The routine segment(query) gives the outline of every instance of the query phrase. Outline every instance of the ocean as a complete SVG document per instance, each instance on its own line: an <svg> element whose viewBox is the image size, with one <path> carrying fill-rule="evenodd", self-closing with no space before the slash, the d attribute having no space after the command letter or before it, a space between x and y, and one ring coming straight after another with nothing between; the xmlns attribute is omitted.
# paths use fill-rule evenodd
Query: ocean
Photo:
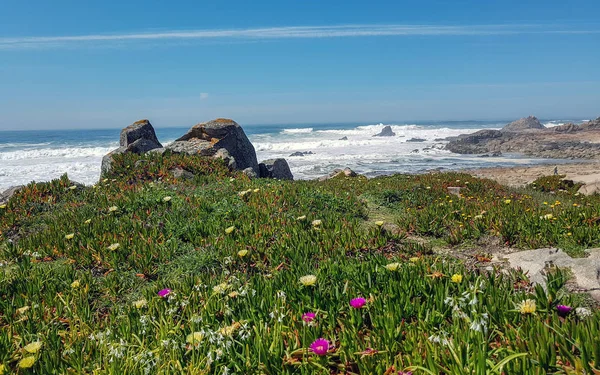
<svg viewBox="0 0 600 375"><path fill-rule="evenodd" d="M348 167L359 173L371 176L398 173L417 173L439 168L444 170L545 163L556 163L556 160L527 158L520 155L504 155L500 157L485 157L453 154L443 149L445 142L439 139L485 129L499 129L510 121L438 121L432 122L361 124L251 125L241 125L256 149L258 161L282 157L287 160L296 179L313 179L329 173L334 169ZM120 129L98 129L94 130L62 130L0 131L0 192L11 186L25 184L34 181L47 181L58 177L65 173L73 180L86 184L93 184L98 181L102 157L118 146ZM165 145L184 134L190 127L162 127L154 125L158 138ZM567 120L552 119L542 121L547 127L569 122L581 123L585 120ZM391 137L373 137L389 124L397 136ZM313 153L303 156L289 156L296 151ZM424 141L411 142L414 137Z"/></svg>

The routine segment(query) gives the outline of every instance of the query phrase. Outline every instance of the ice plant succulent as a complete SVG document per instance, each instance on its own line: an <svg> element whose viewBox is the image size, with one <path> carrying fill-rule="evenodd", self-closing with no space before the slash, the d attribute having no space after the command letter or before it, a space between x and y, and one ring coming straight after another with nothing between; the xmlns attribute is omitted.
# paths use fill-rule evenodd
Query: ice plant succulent
<svg viewBox="0 0 600 375"><path fill-rule="evenodd" d="M30 368L35 364L36 360L34 356L28 356L21 359L18 364L18 367L24 369Z"/></svg>
<svg viewBox="0 0 600 375"><path fill-rule="evenodd" d="M172 290L168 288L164 288L166 289L163 289L158 292L158 296L162 298L164 298L171 294Z"/></svg>
<svg viewBox="0 0 600 375"><path fill-rule="evenodd" d="M300 277L300 279L299 280L302 285L307 286L313 286L315 285L317 281L317 277L314 275L307 275Z"/></svg>
<svg viewBox="0 0 600 375"><path fill-rule="evenodd" d="M390 263L384 266L388 271L397 271L399 269L400 265L400 263L396 262L392 263Z"/></svg>
<svg viewBox="0 0 600 375"><path fill-rule="evenodd" d="M311 351L315 354L319 356L323 356L326 355L329 350L329 344L328 340L322 338L318 338L320 339L315 340L310 346Z"/></svg>
<svg viewBox="0 0 600 375"><path fill-rule="evenodd" d="M43 345L41 341L36 341L29 344L24 347L24 350L28 352L28 353L35 354L41 349L42 345Z"/></svg>
<svg viewBox="0 0 600 375"><path fill-rule="evenodd" d="M362 308L366 303L366 299L361 297L359 297L352 299L350 302L351 307L358 309Z"/></svg>

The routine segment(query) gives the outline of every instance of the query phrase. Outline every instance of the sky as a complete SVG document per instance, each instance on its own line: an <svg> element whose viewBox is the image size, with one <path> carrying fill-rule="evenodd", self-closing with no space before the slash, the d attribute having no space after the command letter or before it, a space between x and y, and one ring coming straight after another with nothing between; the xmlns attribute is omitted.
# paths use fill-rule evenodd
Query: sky
<svg viewBox="0 0 600 375"><path fill-rule="evenodd" d="M213 1L115 0L93 1L70 0L38 1L1 0L0 5L0 130L84 128L120 128L144 117L161 127L188 126L217 117L232 118L241 124L270 124L362 122L368 123L437 120L478 120L511 119L532 115L546 119L582 119L600 116L600 20L600 2L596 0L558 0L345 1Z"/></svg>

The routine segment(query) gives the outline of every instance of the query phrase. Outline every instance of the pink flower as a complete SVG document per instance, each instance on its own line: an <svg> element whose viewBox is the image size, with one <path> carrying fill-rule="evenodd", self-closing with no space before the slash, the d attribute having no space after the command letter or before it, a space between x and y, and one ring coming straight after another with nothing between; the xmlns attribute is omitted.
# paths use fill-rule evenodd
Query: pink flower
<svg viewBox="0 0 600 375"><path fill-rule="evenodd" d="M413 375L412 371L398 371L398 375Z"/></svg>
<svg viewBox="0 0 600 375"><path fill-rule="evenodd" d="M320 338L316 340L310 345L310 347L311 351L317 355L322 356L326 355L329 349L329 343L326 339Z"/></svg>
<svg viewBox="0 0 600 375"><path fill-rule="evenodd" d="M172 291L171 289L166 288L164 289L163 289L158 292L158 296L164 298L168 296Z"/></svg>
<svg viewBox="0 0 600 375"><path fill-rule="evenodd" d="M311 312L307 312L302 315L302 320L307 323L309 323L315 319L316 315L315 313Z"/></svg>
<svg viewBox="0 0 600 375"><path fill-rule="evenodd" d="M557 308L557 312L559 316L564 317L565 317L572 311L572 307L564 305L559 305L555 308Z"/></svg>
<svg viewBox="0 0 600 375"><path fill-rule="evenodd" d="M357 297L359 298L355 298L350 301L350 304L353 308L358 309L362 308L366 303L366 299L361 297Z"/></svg>

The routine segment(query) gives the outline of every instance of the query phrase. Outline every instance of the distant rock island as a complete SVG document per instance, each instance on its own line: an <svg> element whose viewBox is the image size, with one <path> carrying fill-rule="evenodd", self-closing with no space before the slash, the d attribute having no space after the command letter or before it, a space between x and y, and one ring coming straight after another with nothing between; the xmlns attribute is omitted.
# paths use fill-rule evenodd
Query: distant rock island
<svg viewBox="0 0 600 375"><path fill-rule="evenodd" d="M486 154L509 153L519 153L531 156L549 158L591 159L600 157L600 118L577 125L570 123L550 128L546 128L536 117L530 116L510 123L500 130L484 129L471 134L464 134L457 137L448 138L449 143L446 145L446 149L452 152L462 154Z"/></svg>
<svg viewBox="0 0 600 375"><path fill-rule="evenodd" d="M392 130L391 126L387 125L382 129L383 130L379 133L372 136L377 137L391 137L396 135L396 133Z"/></svg>

